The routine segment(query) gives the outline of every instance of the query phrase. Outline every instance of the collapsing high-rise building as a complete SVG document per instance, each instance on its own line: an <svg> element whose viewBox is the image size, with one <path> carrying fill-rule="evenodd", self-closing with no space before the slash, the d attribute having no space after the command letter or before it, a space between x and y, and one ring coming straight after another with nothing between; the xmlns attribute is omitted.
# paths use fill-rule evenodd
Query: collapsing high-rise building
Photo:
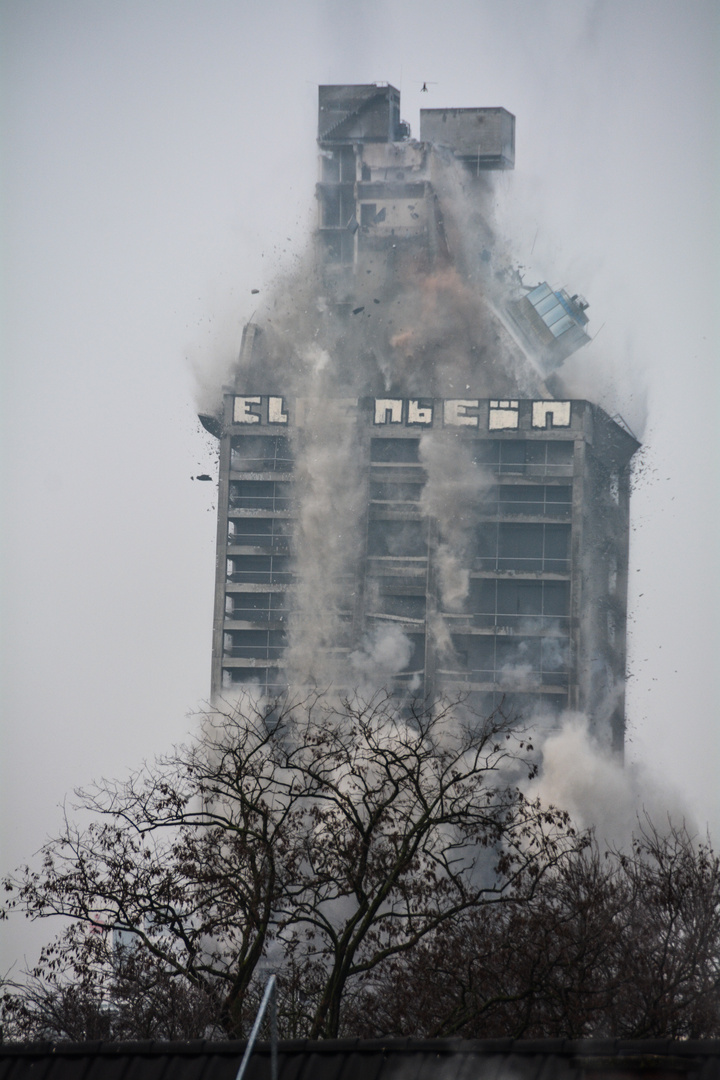
<svg viewBox="0 0 720 1080"><path fill-rule="evenodd" d="M588 714L597 732L620 750L623 736L630 459L639 445L624 423L590 402L565 397L560 369L565 358L588 341L586 300L543 282L525 285L492 228L492 171L514 168L515 118L502 107L421 110L419 141L400 118L400 93L389 85L320 86L318 216L314 252L295 282L286 283L258 321L246 327L232 386L225 387L223 409L204 422L221 440L212 692L216 696L253 683L272 696L290 685L387 686L417 696L470 694L476 709L555 713L571 708Z"/></svg>

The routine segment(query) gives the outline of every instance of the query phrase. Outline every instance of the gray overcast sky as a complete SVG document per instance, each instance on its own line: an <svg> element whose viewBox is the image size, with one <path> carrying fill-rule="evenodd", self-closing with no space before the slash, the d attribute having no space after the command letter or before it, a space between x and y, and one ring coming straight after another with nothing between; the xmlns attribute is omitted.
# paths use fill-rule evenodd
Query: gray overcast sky
<svg viewBox="0 0 720 1080"><path fill-rule="evenodd" d="M2 270L4 535L2 797L2 870L28 857L59 822L58 804L73 787L99 775L117 775L183 737L208 690L215 531L213 487L189 479L214 467L212 447L195 424L196 369L210 386L237 352L243 322L253 313L253 287L266 293L304 250L314 213L316 95L318 83L388 81L402 89L403 114L417 135L419 106L503 105L517 115L517 170L497 179L498 224L532 274L587 295L594 342L566 365L576 391L623 415L645 442L633 503L628 751L665 785L679 788L693 813L720 835L718 700L718 236L720 9L714 0L368 0L364 3L321 0L4 0L0 7L2 79Z"/></svg>

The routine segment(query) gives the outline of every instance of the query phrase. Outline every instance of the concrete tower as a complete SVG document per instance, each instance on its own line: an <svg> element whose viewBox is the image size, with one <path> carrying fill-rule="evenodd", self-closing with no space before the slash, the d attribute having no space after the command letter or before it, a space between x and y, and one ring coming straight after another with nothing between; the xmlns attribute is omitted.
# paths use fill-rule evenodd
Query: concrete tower
<svg viewBox="0 0 720 1080"><path fill-rule="evenodd" d="M620 751L623 741L630 458L639 445L624 423L588 401L567 399L558 372L565 358L588 341L586 300L543 282L526 286L500 253L487 213L492 171L514 166L515 120L502 108L423 110L419 142L400 119L400 93L389 85L320 86L318 216L312 281L297 282L306 297L295 336L324 346L322 365L291 359L292 343L262 322L246 327L234 385L227 387L221 412L203 421L221 440L212 691L216 696L251 683L274 695L303 674L295 660L303 640L332 659L331 681L342 688L372 677L374 659L383 641L394 660L378 662L377 680L416 695L467 692L477 708L557 713L568 708L586 711L599 734ZM315 546L317 564L307 578L313 554L303 500L312 489L312 448L334 446L348 453L345 480L340 466ZM348 542L345 561L323 554L327 536L334 533ZM323 598L324 582L333 579L333 591ZM309 321L307 294L316 301Z"/></svg>

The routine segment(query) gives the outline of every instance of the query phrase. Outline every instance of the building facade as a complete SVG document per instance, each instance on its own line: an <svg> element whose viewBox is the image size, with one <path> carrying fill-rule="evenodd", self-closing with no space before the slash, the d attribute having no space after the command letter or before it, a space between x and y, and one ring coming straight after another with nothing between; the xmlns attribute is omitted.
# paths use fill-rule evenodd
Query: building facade
<svg viewBox="0 0 720 1080"><path fill-rule="evenodd" d="M394 87L320 87L317 260L320 288L338 326L353 327L352 347L359 356L355 316L400 294L392 283L408 259L422 262L421 291L440 267L451 267L484 308L479 343L489 340L504 360L498 376L487 348L470 361L459 398L440 347L435 368L417 363L385 380L385 388L334 385L334 405L341 392L346 436L352 437L353 505L353 555L339 575L333 601L333 629L323 645L336 659L335 683L350 689L357 670L352 664L364 641L401 642L391 684L410 695L470 694L476 709L557 714L569 708L587 713L597 732L619 750L623 745L630 461L639 444L623 423L589 402L554 395L550 380L564 358L587 341L586 301L546 285L500 292L485 269L492 260L492 230L480 222L471 254L457 239L463 203L452 190L458 172L472 191L489 169L513 167L515 119L503 109L429 110L421 115L421 141L408 140ZM301 635L308 592L299 588L298 534L303 487L297 481L298 461L306 475L305 448L318 438L318 403L282 387L261 345L261 327L246 327L235 384L226 388L221 413L206 422L221 439L212 691L219 696L253 684L270 696L282 692L293 679L289 655L292 635ZM347 338L335 334L339 352Z"/></svg>

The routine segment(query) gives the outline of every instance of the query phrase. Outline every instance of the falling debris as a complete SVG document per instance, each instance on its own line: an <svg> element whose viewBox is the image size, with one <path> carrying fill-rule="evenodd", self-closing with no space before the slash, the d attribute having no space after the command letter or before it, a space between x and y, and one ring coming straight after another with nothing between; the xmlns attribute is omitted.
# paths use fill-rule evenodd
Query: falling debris
<svg viewBox="0 0 720 1080"><path fill-rule="evenodd" d="M360 313L364 311L365 309L364 305L353 309L352 314L355 315Z"/></svg>
<svg viewBox="0 0 720 1080"><path fill-rule="evenodd" d="M200 481L212 481L212 477L207 474L200 474L195 477L191 478Z"/></svg>
<svg viewBox="0 0 720 1080"><path fill-rule="evenodd" d="M256 288L252 288L254 289L251 289L251 295L255 295L259 293L260 290Z"/></svg>

